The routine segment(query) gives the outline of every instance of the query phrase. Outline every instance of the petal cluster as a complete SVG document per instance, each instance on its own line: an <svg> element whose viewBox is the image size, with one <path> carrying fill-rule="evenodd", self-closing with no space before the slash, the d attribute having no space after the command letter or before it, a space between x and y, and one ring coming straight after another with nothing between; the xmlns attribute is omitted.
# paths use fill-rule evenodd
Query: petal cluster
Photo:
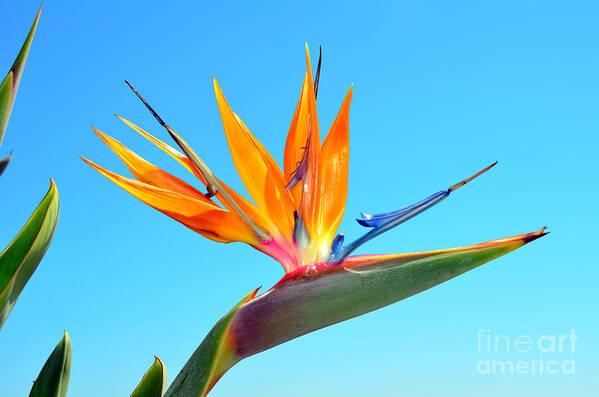
<svg viewBox="0 0 599 397"><path fill-rule="evenodd" d="M205 237L218 242L243 242L272 257L282 265L287 274L302 267L329 263L339 264L364 243L410 219L445 199L452 192L493 167L495 163L454 185L411 205L392 212L372 215L363 213L358 222L369 229L364 235L344 246L344 235L335 235L344 215L348 188L349 142L349 116L353 87L349 88L339 111L323 141L321 141L316 104L317 90L320 72L320 59L315 77L313 76L309 52L306 45L306 71L300 95L286 139L282 169L230 106L217 81L213 80L217 104L234 165L251 199L247 199L222 182L176 132L163 121L139 93L127 83L183 151L183 153L118 115L122 121L171 156L199 179L206 189L205 193L150 163L113 138L92 127L97 135L111 148L130 170L135 179L127 178L113 173L86 159L87 163L132 195Z"/></svg>
<svg viewBox="0 0 599 397"><path fill-rule="evenodd" d="M331 246L345 209L348 180L349 138L349 113L352 91L351 86L325 139L321 145L316 105L316 94L308 49L306 45L307 69L298 103L291 124L285 146L283 170L230 106L216 80L214 86L218 108L235 167L251 199L246 199L215 177L198 157L195 161L183 147L183 153L148 133L138 126L118 115L122 121L171 156L198 178L209 192L204 193L195 187L155 166L100 130L93 128L95 132L104 142L128 167L135 179L120 176L84 158L87 163L116 184L143 202L171 217L205 237L218 242L244 242L279 261L287 273L307 264L326 261L330 254ZM178 137L174 131L164 124L171 135ZM159 121L164 122L150 108Z"/></svg>

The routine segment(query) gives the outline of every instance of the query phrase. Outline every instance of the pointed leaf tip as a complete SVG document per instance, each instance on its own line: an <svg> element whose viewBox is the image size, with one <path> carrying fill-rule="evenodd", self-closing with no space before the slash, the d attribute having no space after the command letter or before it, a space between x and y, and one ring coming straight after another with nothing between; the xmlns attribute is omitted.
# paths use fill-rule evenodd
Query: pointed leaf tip
<svg viewBox="0 0 599 397"><path fill-rule="evenodd" d="M0 84L0 145L2 142L3 138L14 102L17 91L31 45L37 26L42 8L41 6L25 40L11 68L4 79Z"/></svg>
<svg viewBox="0 0 599 397"><path fill-rule="evenodd" d="M547 227L548 226L543 226L542 228L535 232L529 234L523 237L523 240L524 244L527 244L550 233L546 231Z"/></svg>
<svg viewBox="0 0 599 397"><path fill-rule="evenodd" d="M29 397L65 397L67 392L70 374L72 350L70 337L66 331L64 331L64 336L55 348L44 365L38 377L35 381L31 390Z"/></svg>
<svg viewBox="0 0 599 397"><path fill-rule="evenodd" d="M156 356L154 356L155 359L153 364L145 374L139 384L130 396L133 397L161 397L164 393L167 381L167 377L166 368L161 360Z"/></svg>
<svg viewBox="0 0 599 397"><path fill-rule="evenodd" d="M14 73L13 80L16 84L13 84L13 90L16 92L20 78L22 74L34 35L37 28L43 5L42 3L37 13L33 23L27 36L11 68Z"/></svg>

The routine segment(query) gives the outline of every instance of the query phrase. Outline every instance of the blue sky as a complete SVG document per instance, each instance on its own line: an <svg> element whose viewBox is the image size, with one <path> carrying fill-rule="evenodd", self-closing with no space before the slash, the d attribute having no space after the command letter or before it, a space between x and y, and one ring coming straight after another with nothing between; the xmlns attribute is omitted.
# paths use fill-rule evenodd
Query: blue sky
<svg viewBox="0 0 599 397"><path fill-rule="evenodd" d="M598 390L597 258L590 250L596 245L593 228L599 220L596 212L599 85L598 8L595 2L512 1L496 2L239 2L104 2L46 1L0 155L13 151L15 157L0 180L2 194L0 245L7 245L55 178L61 197L61 215L53 244L17 303L0 336L0 396L24 396L65 328L74 342L70 396L129 395L156 355L166 363L171 381L214 323L249 291L262 284L266 289L284 275L278 263L241 244L224 245L210 242L136 200L82 163L79 154L126 175L126 169L92 132L91 123L165 169L190 180L177 164L112 116L116 112L163 138L163 132L123 83L124 78L132 81L170 124L184 136L216 173L233 187L243 189L231 161L212 90L211 76L216 76L233 108L279 161L305 70L304 43L308 43L314 56L320 44L325 52L318 100L321 128L327 131L351 82L355 84L350 119L350 184L346 216L340 228L350 238L362 232L353 219L362 210L377 212L402 207L452 184L498 159L498 166L433 209L359 249L359 253L409 252L466 245L550 226L551 235L443 285L376 312L318 331L241 362L225 375L213 390L213 396L336 395L484 396L591 395ZM478 329L512 337L578 333L576 351L544 355L544 359L576 360L575 375L481 375L476 364L486 359L537 360L542 352L477 352ZM30 0L0 3L0 14L4 16L0 63L8 70L40 5Z"/></svg>

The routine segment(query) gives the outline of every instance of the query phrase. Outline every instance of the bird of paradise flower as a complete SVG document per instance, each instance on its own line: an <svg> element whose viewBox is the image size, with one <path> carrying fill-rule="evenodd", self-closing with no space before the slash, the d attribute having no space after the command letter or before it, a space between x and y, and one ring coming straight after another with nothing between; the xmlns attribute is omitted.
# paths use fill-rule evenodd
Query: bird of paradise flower
<svg viewBox="0 0 599 397"><path fill-rule="evenodd" d="M344 234L336 234L345 210L348 186L349 138L349 113L353 87L349 88L338 113L321 145L316 103L321 63L319 59L316 75L313 80L309 51L306 45L307 68L300 96L287 136L282 169L228 104L217 81L213 80L218 106L234 164L252 200L248 200L218 179L181 136L168 126L136 90L128 84L181 149L182 153L120 116L121 120L167 153L198 178L207 190L206 194L148 162L111 137L92 127L97 134L129 168L136 180L123 177L105 169L84 158L87 163L135 197L209 239L222 243L243 242L272 257L282 265L286 274L274 287L259 296L256 290L250 293L216 324L167 391L166 396L205 396L224 373L242 359L299 336L390 304L432 287L518 248L546 234L545 229L465 247L409 254L367 255L349 256L362 244L410 219L447 198L451 193L493 167L496 162L462 181L404 208L381 214L361 214L358 223L370 230L350 244L344 244Z"/></svg>

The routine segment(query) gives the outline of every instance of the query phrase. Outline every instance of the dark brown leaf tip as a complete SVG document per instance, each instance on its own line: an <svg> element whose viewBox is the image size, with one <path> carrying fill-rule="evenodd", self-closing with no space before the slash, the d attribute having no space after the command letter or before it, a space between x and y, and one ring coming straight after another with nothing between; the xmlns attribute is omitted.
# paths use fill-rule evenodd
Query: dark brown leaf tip
<svg viewBox="0 0 599 397"><path fill-rule="evenodd" d="M473 180L474 179L486 172L495 166L498 162L499 161L495 161L495 162L486 167L480 171L469 177L455 184L448 188L450 192L454 191Z"/></svg>
<svg viewBox="0 0 599 397"><path fill-rule="evenodd" d="M157 113L148 103L141 95L132 85L128 80L125 80L125 82L129 87L136 95L151 113L160 124L164 127L168 126L167 125Z"/></svg>
<svg viewBox="0 0 599 397"><path fill-rule="evenodd" d="M546 232L547 226L543 226L542 228L535 232L529 234L523 239L524 243L525 244L529 243L550 233L551 232Z"/></svg>
<svg viewBox="0 0 599 397"><path fill-rule="evenodd" d="M320 46L319 49L319 56L316 73L314 83L315 100L317 98L319 83L321 70L322 60L322 46Z"/></svg>

